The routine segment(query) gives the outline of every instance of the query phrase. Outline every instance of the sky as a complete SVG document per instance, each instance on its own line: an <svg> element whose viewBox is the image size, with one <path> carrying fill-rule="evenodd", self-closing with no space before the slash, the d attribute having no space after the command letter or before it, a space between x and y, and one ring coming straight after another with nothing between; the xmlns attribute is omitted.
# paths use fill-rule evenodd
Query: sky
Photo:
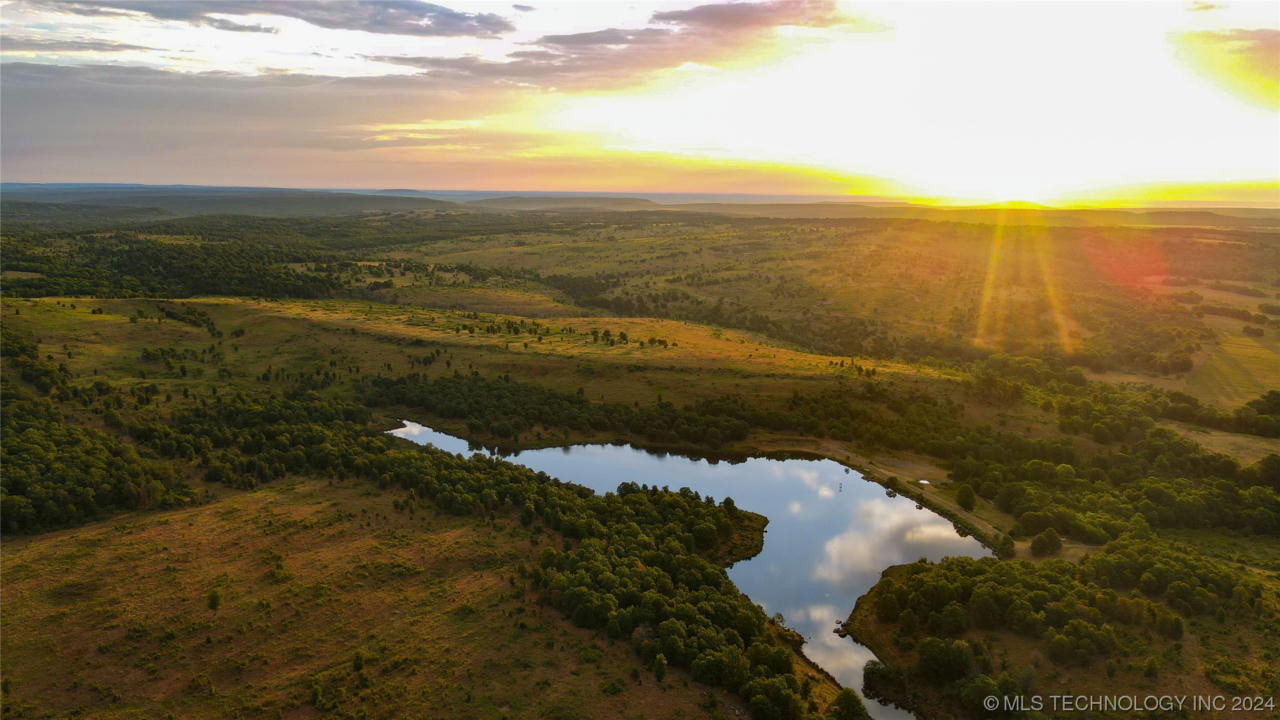
<svg viewBox="0 0 1280 720"><path fill-rule="evenodd" d="M760 2L538 2L525 4L400 0L0 0L0 178L8 182L125 182L304 187L795 194L885 198L953 204L1022 201L1061 204L1223 203L1280 206L1280 2L839 2L835 0L768 0Z"/></svg>

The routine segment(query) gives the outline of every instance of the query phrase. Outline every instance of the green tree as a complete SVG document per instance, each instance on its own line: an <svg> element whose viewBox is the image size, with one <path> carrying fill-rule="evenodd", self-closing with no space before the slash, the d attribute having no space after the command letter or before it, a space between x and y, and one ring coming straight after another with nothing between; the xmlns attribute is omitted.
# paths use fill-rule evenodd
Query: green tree
<svg viewBox="0 0 1280 720"><path fill-rule="evenodd" d="M844 687L828 707L826 717L830 720L868 720L870 716L858 695L852 690Z"/></svg>
<svg viewBox="0 0 1280 720"><path fill-rule="evenodd" d="M877 619L883 622L893 622L898 620L901 610L895 593L891 592L877 594L876 607Z"/></svg>
<svg viewBox="0 0 1280 720"><path fill-rule="evenodd" d="M941 684L956 680L968 674L972 664L972 653L967 643L961 640L949 641L935 637L928 637L921 643L916 669L921 678L929 682Z"/></svg>
<svg viewBox="0 0 1280 720"><path fill-rule="evenodd" d="M1061 540L1057 532L1054 528L1047 528L1039 534L1034 537L1031 543L1031 549L1033 554L1037 556L1043 556L1057 554L1061 548Z"/></svg>

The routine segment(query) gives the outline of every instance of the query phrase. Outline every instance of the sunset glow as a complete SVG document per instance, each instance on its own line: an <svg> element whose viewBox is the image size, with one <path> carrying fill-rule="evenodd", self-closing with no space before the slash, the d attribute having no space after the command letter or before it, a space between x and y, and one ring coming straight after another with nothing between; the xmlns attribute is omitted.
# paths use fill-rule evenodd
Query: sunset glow
<svg viewBox="0 0 1280 720"><path fill-rule="evenodd" d="M1023 201L1082 204L1161 202L1276 204L1280 176L1280 11L1274 3L867 3L793 2L694 4L555 3L526 6L464 3L405 17L356 12L358 4L261 4L250 11L235 4L11 1L3 5L5 179L269 184L294 186L791 193L893 197L944 203ZM116 151L85 158L76 147L90 142ZM265 120L291 116L292 129Z"/></svg>

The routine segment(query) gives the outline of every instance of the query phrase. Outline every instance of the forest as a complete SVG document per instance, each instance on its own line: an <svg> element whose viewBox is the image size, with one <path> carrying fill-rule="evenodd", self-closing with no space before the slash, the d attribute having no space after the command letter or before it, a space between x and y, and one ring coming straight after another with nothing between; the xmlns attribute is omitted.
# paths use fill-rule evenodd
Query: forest
<svg viewBox="0 0 1280 720"><path fill-rule="evenodd" d="M731 538L746 522L729 499L716 504L685 488L678 492L652 487L624 487L604 498L508 463L477 456L467 460L431 449L406 448L392 438L364 429L370 414L362 407L329 402L300 387L261 401L213 396L163 422L134 421L122 428L129 437L161 458L181 460L200 458L205 481L247 488L294 474L360 478L382 489L408 490L407 512L422 500L458 516L481 516L517 511L524 526L537 521L566 538L565 551L546 548L527 576L543 601L557 608L580 627L603 630L614 639L632 638L641 657L661 676L668 666L688 668L699 682L731 689L748 701L754 718L805 718L818 710L794 672L791 656L766 629L764 613L737 591L719 566L703 557ZM161 463L145 463L136 452L122 452L101 433L66 427L48 401L5 392L5 492L1 498L6 532L27 533L80 524L116 510L171 506L196 499ZM47 395L77 395L82 405L110 412L120 397L108 391L92 397L68 391L66 379L53 371ZM6 340L5 362L39 367L28 341L15 337ZM75 447L75 455L48 452L59 446Z"/></svg>
<svg viewBox="0 0 1280 720"><path fill-rule="evenodd" d="M396 515L446 518L539 539L510 572L511 593L555 611L566 625L627 647L653 683L674 674L737 699L754 719L867 717L859 696L814 672L800 640L734 587L724 567L758 547L767 519L657 479L601 496L491 455L459 456L406 443L383 433L398 417L431 421L499 450L614 441L698 456L738 458L767 453L830 457L947 518L995 555L890 566L839 628L874 650L862 694L913 709L919 717L989 717L979 703L990 694L1031 693L1067 678L1095 688L1111 680L1167 689L1190 677L1224 693L1279 692L1280 382L1273 297L1280 293L1280 235L1260 229L1010 227L1003 259L987 254L991 228L979 224L887 219L768 219L665 212L498 212L393 211L318 218L207 216L149 219L145 213L44 224L39 208L22 208L25 218L3 233L3 424L0 508L5 536L37 544L57 531L200 508L302 479L355 485L394 499ZM19 681L5 708L37 713ZM927 287L938 271L958 278L949 290ZM1141 271L1147 253L1157 253L1165 275ZM332 706L322 688L309 706ZM4 662L5 681L23 668ZM1206 232L1232 241L1200 243Z"/></svg>

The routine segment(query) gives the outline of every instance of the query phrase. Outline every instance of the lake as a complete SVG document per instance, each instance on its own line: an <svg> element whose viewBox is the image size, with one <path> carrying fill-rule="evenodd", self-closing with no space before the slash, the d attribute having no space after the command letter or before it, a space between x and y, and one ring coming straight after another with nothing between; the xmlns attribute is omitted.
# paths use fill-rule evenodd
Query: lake
<svg viewBox="0 0 1280 720"><path fill-rule="evenodd" d="M861 692L863 665L875 656L866 648L832 632L837 622L845 620L859 597L871 588L887 567L924 558L935 561L947 556L985 557L991 554L973 537L961 537L949 521L901 496L889 497L883 487L832 460L750 458L741 462L712 461L648 452L631 446L595 444L522 451L506 457L511 461L602 493L615 490L623 482L691 489L719 500L731 496L738 507L769 517L762 553L729 567L728 575L742 591L770 615L781 612L786 625L805 637L804 654L844 685ZM468 454L484 450L461 439L406 420L403 427L390 434L453 453ZM912 717L909 713L871 700L866 705L875 720L904 720Z"/></svg>

